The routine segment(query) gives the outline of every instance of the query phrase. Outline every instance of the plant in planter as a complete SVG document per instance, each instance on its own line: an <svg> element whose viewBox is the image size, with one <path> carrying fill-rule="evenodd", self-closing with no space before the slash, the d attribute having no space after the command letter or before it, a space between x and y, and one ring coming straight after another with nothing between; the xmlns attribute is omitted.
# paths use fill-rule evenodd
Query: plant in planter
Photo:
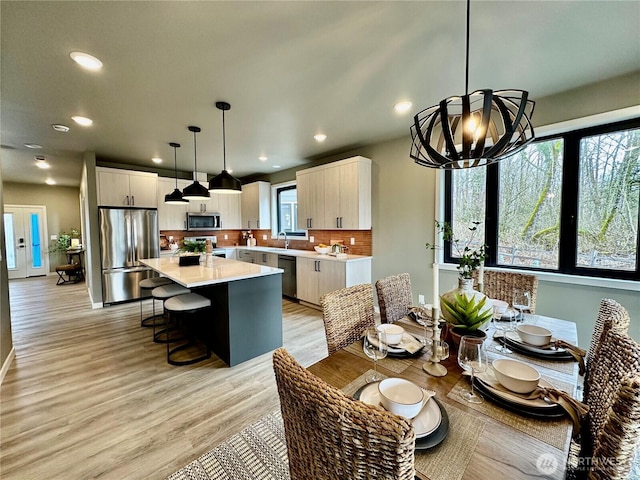
<svg viewBox="0 0 640 480"><path fill-rule="evenodd" d="M80 237L79 231L74 228L73 227L69 233L62 231L58 234L57 239L52 242L49 247L47 251L49 254L56 253L66 253L69 248L71 247L72 239Z"/></svg>
<svg viewBox="0 0 640 480"><path fill-rule="evenodd" d="M205 253L206 247L206 243L202 241L183 241L183 247L179 249L181 253L188 254L198 254Z"/></svg>

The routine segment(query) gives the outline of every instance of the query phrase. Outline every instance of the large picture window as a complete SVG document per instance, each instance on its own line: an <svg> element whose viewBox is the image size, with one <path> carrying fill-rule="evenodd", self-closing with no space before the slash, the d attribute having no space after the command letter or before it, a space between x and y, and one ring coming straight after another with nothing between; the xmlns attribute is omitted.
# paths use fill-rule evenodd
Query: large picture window
<svg viewBox="0 0 640 480"><path fill-rule="evenodd" d="M480 221L487 247L486 265L625 279L640 279L638 252L639 245L640 167L640 119L590 128L538 140L522 151L493 165L465 170L447 171L445 177L445 221L450 222L458 239L462 238L473 221ZM448 247L445 251L445 261L456 262Z"/></svg>

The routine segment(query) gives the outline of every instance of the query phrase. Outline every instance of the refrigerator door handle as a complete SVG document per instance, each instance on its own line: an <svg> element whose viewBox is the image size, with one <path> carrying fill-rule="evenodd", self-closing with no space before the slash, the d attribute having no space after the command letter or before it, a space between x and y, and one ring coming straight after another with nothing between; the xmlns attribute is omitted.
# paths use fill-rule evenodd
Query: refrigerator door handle
<svg viewBox="0 0 640 480"><path fill-rule="evenodd" d="M138 241L137 222L132 219L131 224L131 235L132 241L131 239L132 250L132 261L134 265L137 265L139 260L138 255Z"/></svg>

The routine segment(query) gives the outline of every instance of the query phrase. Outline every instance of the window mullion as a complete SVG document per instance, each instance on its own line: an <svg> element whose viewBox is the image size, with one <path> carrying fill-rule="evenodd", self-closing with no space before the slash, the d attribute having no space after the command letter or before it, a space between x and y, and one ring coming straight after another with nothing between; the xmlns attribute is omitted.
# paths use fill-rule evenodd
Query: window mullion
<svg viewBox="0 0 640 480"><path fill-rule="evenodd" d="M485 216L485 243L488 247L487 252L487 258L484 263L488 266L496 266L498 258L498 229L499 207L499 163L495 163L487 167L486 178L486 192L485 197L486 201Z"/></svg>
<svg viewBox="0 0 640 480"><path fill-rule="evenodd" d="M560 213L559 267L560 273L575 273L576 269L577 247L577 222L578 202L579 180L579 151L580 137L576 135L564 135L564 150L562 199Z"/></svg>

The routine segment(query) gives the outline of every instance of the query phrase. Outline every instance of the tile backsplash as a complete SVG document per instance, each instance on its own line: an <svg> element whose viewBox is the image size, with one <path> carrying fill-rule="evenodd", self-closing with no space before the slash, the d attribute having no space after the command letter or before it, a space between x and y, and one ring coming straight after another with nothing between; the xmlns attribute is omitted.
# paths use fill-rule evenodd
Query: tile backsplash
<svg viewBox="0 0 640 480"><path fill-rule="evenodd" d="M299 239L288 237L289 249L312 250L314 246L322 243L330 245L331 240L342 240L343 245L348 247L348 253L358 255L372 255L372 230L309 230L307 239ZM217 236L217 247L229 247L247 244L243 239L243 233L248 230L227 230L205 231L161 230L160 234L173 237L182 246L182 239L186 236ZM279 241L271 237L271 230L250 230L257 242L257 246L284 247L284 240L281 235ZM308 241L313 236L313 242ZM352 246L351 239L355 242ZM262 239L266 234L266 240Z"/></svg>

